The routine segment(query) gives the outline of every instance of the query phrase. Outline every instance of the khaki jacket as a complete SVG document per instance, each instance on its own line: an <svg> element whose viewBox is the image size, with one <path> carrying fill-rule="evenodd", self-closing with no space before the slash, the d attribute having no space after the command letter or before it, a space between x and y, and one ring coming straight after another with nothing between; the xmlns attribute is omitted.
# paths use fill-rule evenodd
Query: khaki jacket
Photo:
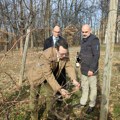
<svg viewBox="0 0 120 120"><path fill-rule="evenodd" d="M63 60L59 60L59 63L58 60L56 50L55 48L51 47L42 52L39 56L38 63L33 63L31 68L30 69L28 73L28 78L30 82L30 84L35 86L39 85L45 81L46 79L47 81L55 92L59 90L61 87L58 83L53 74L53 72L57 67L58 63L59 64L59 68L57 74L57 78L60 74L62 69L65 67L67 73L71 80L76 79L76 76L75 71L70 62L69 56L68 58Z"/></svg>

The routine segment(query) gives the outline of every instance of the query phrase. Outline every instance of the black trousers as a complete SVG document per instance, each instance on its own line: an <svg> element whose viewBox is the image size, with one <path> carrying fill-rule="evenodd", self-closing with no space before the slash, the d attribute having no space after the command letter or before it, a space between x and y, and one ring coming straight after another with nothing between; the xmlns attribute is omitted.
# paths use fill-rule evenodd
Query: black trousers
<svg viewBox="0 0 120 120"><path fill-rule="evenodd" d="M66 71L64 67L61 72L59 77L57 79L58 84L59 82L59 85L65 87L66 81ZM54 73L55 73L55 72L54 71Z"/></svg>

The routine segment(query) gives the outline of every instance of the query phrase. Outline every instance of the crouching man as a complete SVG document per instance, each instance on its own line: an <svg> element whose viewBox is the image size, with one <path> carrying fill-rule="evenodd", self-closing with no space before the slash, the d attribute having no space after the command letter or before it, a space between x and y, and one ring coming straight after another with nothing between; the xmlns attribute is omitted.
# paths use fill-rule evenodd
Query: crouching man
<svg viewBox="0 0 120 120"><path fill-rule="evenodd" d="M32 111L31 118L33 120L37 120L38 118L38 102L39 104L43 104L42 102L44 101L42 96L44 96L46 104L46 108L43 115L47 118L47 116L52 104L53 96L58 92L60 93L63 98L69 98L69 92L62 87L64 86L60 86L57 81L57 79L59 76L63 68L65 68L67 73L76 89L79 89L80 85L76 80L76 76L75 71L70 62L69 56L68 45L66 41L67 40L62 39L60 40L58 40L55 47L51 47L43 51L39 56L38 63L33 64L28 73L28 77L30 84L30 107ZM54 72L54 71L57 71L55 75Z"/></svg>

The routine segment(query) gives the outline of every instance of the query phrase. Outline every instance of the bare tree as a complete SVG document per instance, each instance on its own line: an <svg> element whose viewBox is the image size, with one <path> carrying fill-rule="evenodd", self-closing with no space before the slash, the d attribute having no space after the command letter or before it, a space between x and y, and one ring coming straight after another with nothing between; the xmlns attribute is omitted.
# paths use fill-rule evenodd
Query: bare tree
<svg viewBox="0 0 120 120"><path fill-rule="evenodd" d="M117 35L116 39L116 43L120 43L120 1L118 1L118 11L117 22L117 26L116 37Z"/></svg>
<svg viewBox="0 0 120 120"><path fill-rule="evenodd" d="M47 0L46 3L45 17L45 24L44 22L45 28L45 39L49 37L50 35L50 26L49 28L50 24L50 19L49 21L50 17L50 0Z"/></svg>
<svg viewBox="0 0 120 120"><path fill-rule="evenodd" d="M97 22L99 19L96 13L98 12L95 12L99 9L98 4L99 6L99 2L97 3L96 1L92 0L88 2L87 0L72 0L68 2L67 0L57 0L59 1L51 0L39 0L41 1L33 0L35 1L31 0L1 0L0 3L0 20L1 18L0 25L2 29L4 27L5 30L9 32L14 32L16 36L15 38L9 37L9 35L8 34L7 39L11 44L11 45L15 42L21 37L26 34L27 28L31 26L31 29L36 28L36 31L41 31L41 29L45 30L45 38L49 36L50 34L49 29L55 25L55 24L59 24L62 28L62 29L70 25L71 23L78 26L79 27L84 23L89 23L89 20L92 27L94 24L94 28L97 28L99 23L99 22L94 23L95 19ZM39 42L40 43L44 43L40 41L43 41L44 38L40 38L42 37L36 33L31 33L31 47L35 46L34 45L33 43L39 40ZM19 49L19 47L22 52L23 50L25 38L22 38L16 45L16 49Z"/></svg>
<svg viewBox="0 0 120 120"><path fill-rule="evenodd" d="M111 0L110 3L109 14L108 18L108 22L107 29L105 37L106 41L106 48L105 63L103 78L103 82L102 95L101 110L100 115L100 120L107 120L109 108L108 109L109 103L109 99L110 89L111 75L112 77L111 71L112 73L112 60L114 48L115 38L116 24L117 16L117 12L118 0Z"/></svg>
<svg viewBox="0 0 120 120"><path fill-rule="evenodd" d="M99 37L101 41L101 43L105 43L105 36L106 28L108 20L109 4L110 0L100 0L100 4L99 2L100 6L100 8L102 12L102 14L100 24Z"/></svg>

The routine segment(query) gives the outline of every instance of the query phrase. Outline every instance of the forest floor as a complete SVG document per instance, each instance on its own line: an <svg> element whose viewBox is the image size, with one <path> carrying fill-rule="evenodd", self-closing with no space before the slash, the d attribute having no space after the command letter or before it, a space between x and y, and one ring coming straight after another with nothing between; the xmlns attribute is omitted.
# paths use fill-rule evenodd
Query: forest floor
<svg viewBox="0 0 120 120"><path fill-rule="evenodd" d="M20 92L18 89L18 85L20 73L22 57L19 51L10 51L9 53L5 54L4 52L0 52L0 120L5 120L3 119L10 120L24 120L24 119L28 120L28 116L26 116L26 112L28 108L29 100L29 88L27 85L29 84L28 81L23 82L26 87L24 87ZM57 112L57 108L59 112L60 113L56 113L56 117L58 117L58 120L64 119L69 120L99 120L100 112L101 93L103 78L104 61L105 57L105 46L101 46L101 54L99 63L99 70L98 83L99 81L98 90L97 102L94 112L89 115L88 116L85 112L88 106L88 104L86 107L78 109L71 107L73 105L79 103L79 100L81 96L81 90L72 95L70 99L65 101L62 107L55 108ZM120 120L120 46L116 46L113 58L112 73L111 86L110 90L110 94L109 101L110 99L109 106L109 115L108 120ZM29 49L28 52L27 57L26 66L35 61L39 53L40 49L41 48L36 48L34 49ZM78 76L78 80L80 81L80 76L81 74L78 67L77 69L75 66L75 58L77 50L79 53L80 48L78 47L70 47L69 52L70 50L70 58L74 67L75 67L77 76ZM27 78L27 76L24 77Z"/></svg>

